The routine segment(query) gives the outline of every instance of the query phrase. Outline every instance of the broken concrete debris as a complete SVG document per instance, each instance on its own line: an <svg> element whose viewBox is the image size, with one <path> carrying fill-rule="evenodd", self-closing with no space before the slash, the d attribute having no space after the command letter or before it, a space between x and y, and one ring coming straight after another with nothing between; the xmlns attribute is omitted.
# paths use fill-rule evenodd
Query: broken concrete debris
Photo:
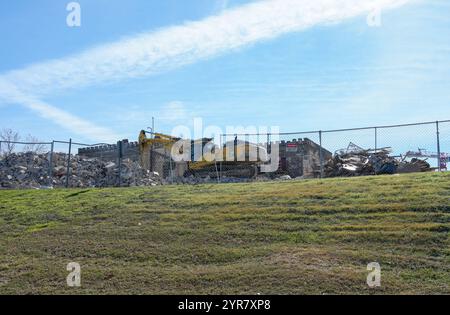
<svg viewBox="0 0 450 315"><path fill-rule="evenodd" d="M59 153L53 153L53 160L52 177L49 176L49 154L37 154L29 152L27 153L14 153L4 157L0 161L0 188L29 188L58 187L65 187L67 172L67 154ZM93 158L89 159L84 159L77 156L71 156L69 171L69 187L111 187L119 185L119 167L117 163L111 162L104 162L98 159ZM163 182L158 173L142 169L137 162L123 159L121 167L121 186L152 186L159 185Z"/></svg>
<svg viewBox="0 0 450 315"><path fill-rule="evenodd" d="M33 188L38 189L61 188L65 187L67 172L67 154L59 153L54 153L52 161L53 166L52 171L52 177L49 176L49 154L37 154L29 152L8 155L0 159L0 189L18 189ZM119 166L117 162L105 161L95 158L84 158L77 155L71 157L69 172L69 187L75 188L90 187L114 187L119 186ZM120 185L123 187L142 186L152 186L172 184L180 185L187 184L217 183L217 179L208 176L204 178L192 176L188 177L181 177L163 178L158 172L146 170L141 167L137 161L133 161L129 159L122 160ZM222 176L220 180L221 183L228 183L247 182L252 180L248 178L234 178Z"/></svg>

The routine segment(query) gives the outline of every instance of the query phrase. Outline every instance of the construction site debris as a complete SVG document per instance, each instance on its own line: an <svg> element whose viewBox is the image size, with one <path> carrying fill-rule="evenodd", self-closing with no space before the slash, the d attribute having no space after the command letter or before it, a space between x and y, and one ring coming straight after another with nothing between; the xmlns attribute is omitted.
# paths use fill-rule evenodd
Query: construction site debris
<svg viewBox="0 0 450 315"><path fill-rule="evenodd" d="M14 153L3 157L0 161L0 188L6 188L10 189L19 188L32 188L65 187L67 174L67 162L68 158L67 154L61 153L54 153L52 160L52 176L50 179L49 163L50 159L48 154L37 154L28 152L26 153ZM84 159L77 156L71 156L69 168L69 187L113 187L119 185L119 165L113 162L104 162L98 159L93 158L89 159ZM153 186L162 184L162 180L159 174L142 169L138 162L134 162L130 160L123 160L120 169L121 174L120 183L121 186Z"/></svg>
<svg viewBox="0 0 450 315"><path fill-rule="evenodd" d="M434 170L426 160L422 160L417 158L413 158L410 162L401 162L399 165L398 169L398 173L407 173L422 172L426 172Z"/></svg>
<svg viewBox="0 0 450 315"><path fill-rule="evenodd" d="M11 154L0 159L0 189L36 189L61 188L65 187L67 172L67 154L54 152L52 160L52 177L49 176L49 154L25 153ZM76 155L70 157L69 178L69 187L73 188L92 187L119 187L119 163L105 161L95 158L83 158ZM175 184L180 185L186 184L191 185L207 183L217 183L217 178L192 176L186 177L173 177L164 178L157 172L143 169L138 162L127 159L123 159L120 169L120 186L124 187L141 186L151 186ZM221 183L233 183L250 182L251 178L236 178L223 176L219 179Z"/></svg>
<svg viewBox="0 0 450 315"><path fill-rule="evenodd" d="M65 187L68 181L69 187L81 188L86 187L109 187L152 186L174 184L230 183L277 180L284 181L292 180L291 176L284 174L264 174L239 178L227 175L222 173L219 179L215 176L194 176L176 177L171 171L169 176L162 176L157 172L144 169L139 162L124 158L120 166L117 162L103 160L96 158L86 158L76 155L70 157L70 164L67 168L68 155L63 153L54 153L52 159L52 168L50 171L50 154L39 154L28 152L26 153L13 153L0 158L0 189L34 188L40 189ZM391 156L391 148L385 148L374 150L365 150L351 142L347 149L337 151L334 156L324 164L324 173L325 177L356 176L418 172L435 171L426 160L413 158L409 161ZM294 179L302 179L305 177L297 177Z"/></svg>
<svg viewBox="0 0 450 315"><path fill-rule="evenodd" d="M361 176L374 175L389 174L413 172L424 172L433 170L428 162L415 158L410 161L403 160L399 160L390 155L392 152L391 148L383 148L375 150L361 148L353 143L350 143L347 149L343 149L336 152L333 158L328 161L325 165L325 176L328 177L353 176Z"/></svg>

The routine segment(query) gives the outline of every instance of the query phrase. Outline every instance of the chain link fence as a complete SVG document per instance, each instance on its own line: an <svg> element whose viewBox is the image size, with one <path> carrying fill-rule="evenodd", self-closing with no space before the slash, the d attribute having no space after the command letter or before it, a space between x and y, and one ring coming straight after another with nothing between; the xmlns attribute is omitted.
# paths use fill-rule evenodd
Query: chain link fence
<svg viewBox="0 0 450 315"><path fill-rule="evenodd" d="M42 186L52 187L55 183L55 176L58 176L63 182L65 187L73 187L72 183L73 177L71 173L75 167L73 161L76 155L78 148L94 147L107 144L89 144L74 142L70 139L69 141L54 140L50 142L42 142L0 141L0 156L4 166L8 166L14 169L17 173L15 177L19 180L25 179L26 176L31 176L31 179ZM25 175L25 167L29 174Z"/></svg>
<svg viewBox="0 0 450 315"><path fill-rule="evenodd" d="M450 163L450 120L399 125L332 130L282 133L242 134L223 134L215 146L222 154L224 160L198 166L194 163L186 163L186 167L182 167L173 160L170 154L170 148L156 146L151 148L148 156L142 157L137 142L120 141L116 144L85 144L72 141L31 142L9 141L0 141L0 154L5 162L5 156L21 153L32 155L27 158L36 160L30 168L40 185L54 186L56 177L67 187L77 187L76 177L72 173L77 166L78 152L86 159L93 158L116 164L119 169L114 171L114 186L121 186L124 178L129 186L131 181L123 168L131 167L123 164L123 159L129 159L141 164L144 157L148 165L144 169L164 179L171 179L200 174L204 177L208 177L218 182L228 182L227 178L236 177L251 179L262 173L261 166L274 161L266 161L272 155L277 158L275 169L265 175L271 177L288 175L292 178L322 178L327 176L326 171L327 163L340 153L355 150L364 150L377 153L388 148L390 156L400 161L416 159L426 160L435 171L447 171ZM24 175L19 166L16 177L20 180ZM233 157L230 161L228 154Z"/></svg>
<svg viewBox="0 0 450 315"><path fill-rule="evenodd" d="M230 147L246 141L252 142L256 139L255 143L268 151L276 145L279 146L279 154L280 160L278 170L273 174L288 174L295 177L301 177L316 178L325 177L324 169L327 162L337 154L354 150L363 150L373 152L389 150L390 156L401 161L409 161L413 159L419 159L426 160L432 168L438 171L447 171L450 163L450 120L427 122L410 124L331 130L282 133L240 134L223 134L220 142ZM224 171L230 170L235 166L230 165L220 168Z"/></svg>
<svg viewBox="0 0 450 315"><path fill-rule="evenodd" d="M164 147L154 146L145 156L149 162L145 167L141 167L142 157L137 142L119 141L115 144L108 144L104 143L90 144L76 142L69 138L69 141L54 140L50 142L40 142L0 141L0 179L4 179L30 183L34 184L40 187L64 187L69 188L91 186L99 187L112 186L133 186L159 184L161 179L168 179L183 176L185 173L176 172L175 165L170 155L170 150ZM8 188L25 188L29 186L25 185L16 185Z"/></svg>

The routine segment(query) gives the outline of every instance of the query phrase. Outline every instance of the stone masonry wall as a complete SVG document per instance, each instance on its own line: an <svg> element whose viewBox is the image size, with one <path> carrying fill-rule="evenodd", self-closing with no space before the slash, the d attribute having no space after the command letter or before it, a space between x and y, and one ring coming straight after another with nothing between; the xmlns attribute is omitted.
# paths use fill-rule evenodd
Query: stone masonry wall
<svg viewBox="0 0 450 315"><path fill-rule="evenodd" d="M104 161L116 161L118 158L118 148L116 143L111 145L106 145L93 147L81 148L78 151L78 155L85 158L97 158ZM123 140L123 159L129 159L133 161L139 161L139 146L138 142L130 142L127 140Z"/></svg>

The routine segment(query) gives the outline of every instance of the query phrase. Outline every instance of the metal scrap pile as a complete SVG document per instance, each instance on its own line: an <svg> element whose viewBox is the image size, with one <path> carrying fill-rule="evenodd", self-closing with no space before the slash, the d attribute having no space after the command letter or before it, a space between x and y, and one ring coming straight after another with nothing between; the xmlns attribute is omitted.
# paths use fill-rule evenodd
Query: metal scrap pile
<svg viewBox="0 0 450 315"><path fill-rule="evenodd" d="M353 176L361 176L414 172L423 172L433 170L428 162L417 159L413 159L409 162L405 161L400 161L390 155L392 151L391 148L385 148L374 150L366 150L352 143L351 142L347 149L337 151L332 159L327 162L324 169L326 177Z"/></svg>
<svg viewBox="0 0 450 315"><path fill-rule="evenodd" d="M347 149L336 152L333 158L326 163L325 168L325 174L327 177L350 176L358 176L384 174L392 174L396 172L398 165L398 163L395 158L388 156L392 152L387 148L376 150L365 150L351 143Z"/></svg>

